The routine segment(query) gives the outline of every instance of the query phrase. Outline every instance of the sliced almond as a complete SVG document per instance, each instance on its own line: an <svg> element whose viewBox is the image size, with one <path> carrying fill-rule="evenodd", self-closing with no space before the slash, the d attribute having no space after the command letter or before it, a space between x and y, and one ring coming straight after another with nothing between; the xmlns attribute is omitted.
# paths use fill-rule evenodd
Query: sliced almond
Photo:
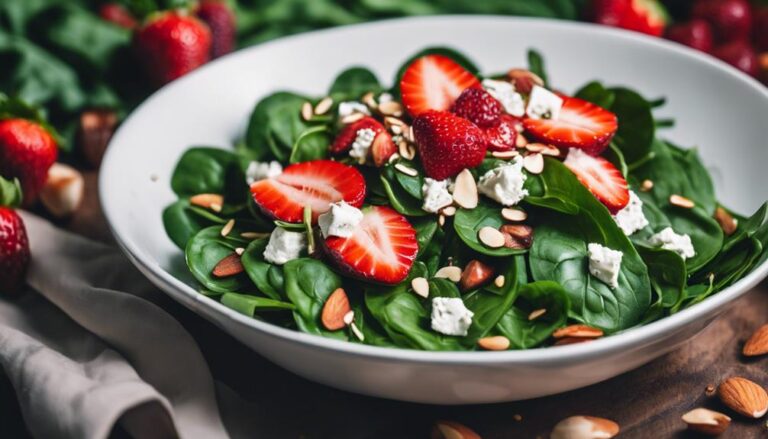
<svg viewBox="0 0 768 439"><path fill-rule="evenodd" d="M731 418L724 414L704 408L696 408L686 413L682 416L682 420L686 423L689 429L703 434L715 436L719 435L725 432L731 423Z"/></svg>
<svg viewBox="0 0 768 439"><path fill-rule="evenodd" d="M351 310L348 298L344 289L342 288L338 288L333 291L324 304L321 314L321 321L324 327L328 330L333 331L341 329L347 326L345 322L345 317Z"/></svg>
<svg viewBox="0 0 768 439"><path fill-rule="evenodd" d="M552 335L556 339L568 337L585 338L596 338L601 337L604 335L603 331L598 328L596 328L581 324L574 324L555 330Z"/></svg>
<svg viewBox="0 0 768 439"><path fill-rule="evenodd" d="M523 135L518 132L517 136L516 137L516 147L521 148L525 147L527 145L528 141Z"/></svg>
<svg viewBox="0 0 768 439"><path fill-rule="evenodd" d="M532 174L539 174L543 171L544 167L544 162L543 155L539 153L532 153L525 156L523 160L523 165L526 170Z"/></svg>
<svg viewBox="0 0 768 439"><path fill-rule="evenodd" d="M71 166L59 163L55 163L49 168L46 182L40 193L40 199L43 204L50 213L59 218L63 218L71 215L78 209L82 202L84 194L84 179L82 174Z"/></svg>
<svg viewBox="0 0 768 439"><path fill-rule="evenodd" d="M211 210L217 213L221 212L223 208L223 205L218 203L211 203L210 206L210 210Z"/></svg>
<svg viewBox="0 0 768 439"><path fill-rule="evenodd" d="M491 154L493 157L501 159L507 159L512 158L519 155L519 151L512 149L514 150L502 151L493 151Z"/></svg>
<svg viewBox="0 0 768 439"><path fill-rule="evenodd" d="M743 355L748 356L759 356L768 353L768 324L765 324L756 330L750 337L745 344L742 351Z"/></svg>
<svg viewBox="0 0 768 439"><path fill-rule="evenodd" d="M399 135L402 134L402 127L398 125L392 125L390 128L390 132L395 135Z"/></svg>
<svg viewBox="0 0 768 439"><path fill-rule="evenodd" d="M397 163L394 167L395 167L395 169L404 174L410 176L414 177L418 175L418 171L415 169L407 166L401 163Z"/></svg>
<svg viewBox="0 0 768 439"><path fill-rule="evenodd" d="M473 176L468 169L464 169L456 177L453 195L454 202L465 209L474 209L478 204L478 190Z"/></svg>
<svg viewBox="0 0 768 439"><path fill-rule="evenodd" d="M646 179L641 183L640 191L644 192L648 192L653 189L654 184L652 180Z"/></svg>
<svg viewBox="0 0 768 439"><path fill-rule="evenodd" d="M447 216L445 217L450 217L455 215L457 210L456 207L452 206L447 206L441 210L441 214Z"/></svg>
<svg viewBox="0 0 768 439"><path fill-rule="evenodd" d="M461 280L462 268L455 266L447 266L441 268L435 273L434 277L439 278L443 278L451 280L453 282L458 282Z"/></svg>
<svg viewBox="0 0 768 439"><path fill-rule="evenodd" d="M562 420L556 424L550 436L551 439L609 439L618 435L620 428L618 424L611 420L603 418L588 416L573 416Z"/></svg>
<svg viewBox="0 0 768 439"><path fill-rule="evenodd" d="M738 413L750 418L761 418L768 410L768 395L763 387L745 378L739 377L731 377L722 382L718 389L718 394L722 402L727 406Z"/></svg>
<svg viewBox="0 0 768 439"><path fill-rule="evenodd" d="M691 200L685 197L675 194L669 196L669 201L672 205L683 208L690 209L694 207L695 203Z"/></svg>
<svg viewBox="0 0 768 439"><path fill-rule="evenodd" d="M738 223L728 211L721 207L717 207L714 214L714 218L718 223L726 236L731 236L737 229Z"/></svg>
<svg viewBox="0 0 768 439"><path fill-rule="evenodd" d="M350 328L355 336L358 340L362 341L366 340L363 333L357 326L354 322L354 321L350 323Z"/></svg>
<svg viewBox="0 0 768 439"><path fill-rule="evenodd" d="M468 427L457 422L440 420L442 421L437 421L432 430L431 439L482 439L479 435Z"/></svg>
<svg viewBox="0 0 768 439"><path fill-rule="evenodd" d="M304 102L301 108L301 116L303 120L308 121L312 119L314 115L314 113L312 105L310 102Z"/></svg>
<svg viewBox="0 0 768 439"><path fill-rule="evenodd" d="M245 250L245 248L241 247L239 247L235 249L235 253L239 256L242 256L244 254Z"/></svg>
<svg viewBox="0 0 768 439"><path fill-rule="evenodd" d="M499 229L505 239L504 246L513 249L526 249L531 247L533 239L533 230L530 226L519 224L508 224L503 226Z"/></svg>
<svg viewBox="0 0 768 439"><path fill-rule="evenodd" d="M343 320L346 325L350 325L354 320L354 312L355 311L351 310L344 315Z"/></svg>
<svg viewBox="0 0 768 439"><path fill-rule="evenodd" d="M333 99L329 96L320 100L314 108L314 115L323 115L329 111L333 104Z"/></svg>
<svg viewBox="0 0 768 439"><path fill-rule="evenodd" d="M467 291L475 289L487 283L494 273L494 271L492 267L478 260L471 260L465 267L462 273L459 283L462 291Z"/></svg>
<svg viewBox="0 0 768 439"><path fill-rule="evenodd" d="M509 221L517 222L521 222L527 220L527 213L519 209L513 208L501 208L501 214L503 218Z"/></svg>
<svg viewBox="0 0 768 439"><path fill-rule="evenodd" d="M427 279L423 277L417 277L411 280L411 286L414 292L421 297L428 298L429 294L429 285Z"/></svg>
<svg viewBox="0 0 768 439"><path fill-rule="evenodd" d="M526 94L530 94L534 85L544 86L544 82L543 79L531 71L523 69L511 69L507 74L508 79L512 82L515 87L515 90L519 93Z"/></svg>
<svg viewBox="0 0 768 439"><path fill-rule="evenodd" d="M532 311L528 316L528 321L532 321L540 317L545 314L547 310L544 308L540 308L542 309L537 309Z"/></svg>
<svg viewBox="0 0 768 439"><path fill-rule="evenodd" d="M241 234L240 232L240 237L247 239L251 239L251 240L264 238L269 236L271 234L267 232L242 232Z"/></svg>
<svg viewBox="0 0 768 439"><path fill-rule="evenodd" d="M222 228L221 232L220 233L222 237L226 237L230 234L233 229L235 225L235 221L234 219L230 219Z"/></svg>
<svg viewBox="0 0 768 439"><path fill-rule="evenodd" d="M499 351L508 349L510 345L510 340L503 336L490 336L478 339L478 346L485 350L494 351Z"/></svg>
<svg viewBox="0 0 768 439"><path fill-rule="evenodd" d="M406 127L407 129L407 124L402 120L398 118L391 116L386 116L384 119L385 126L389 128L396 126L399 126L403 131Z"/></svg>
<svg viewBox="0 0 768 439"><path fill-rule="evenodd" d="M342 118L341 120L342 124L348 125L358 121L364 118L366 115L362 113L358 112L355 112L351 114Z"/></svg>
<svg viewBox="0 0 768 439"><path fill-rule="evenodd" d="M404 139L398 143L398 152L404 159L408 160L412 160L415 156L415 148L406 141Z"/></svg>
<svg viewBox="0 0 768 439"><path fill-rule="evenodd" d="M361 101L362 102L371 109L374 110L377 108L377 103L375 99L375 96L373 92L367 92L362 96Z"/></svg>
<svg viewBox="0 0 768 439"><path fill-rule="evenodd" d="M560 150L556 147L550 145L539 143L528 143L525 147L527 151L534 153L540 153L544 155L555 156L560 156Z"/></svg>
<svg viewBox="0 0 768 439"><path fill-rule="evenodd" d="M496 287L501 288L504 286L506 280L504 275L500 275L496 277L493 282Z"/></svg>
<svg viewBox="0 0 768 439"><path fill-rule="evenodd" d="M233 253L220 260L213 269L212 274L214 277L221 278L231 277L244 272L244 268L241 262L239 254Z"/></svg>
<svg viewBox="0 0 768 439"><path fill-rule="evenodd" d="M400 117L403 113L403 107L399 102L395 101L389 101L378 104L378 108L379 112L387 116L393 116Z"/></svg>
<svg viewBox="0 0 768 439"><path fill-rule="evenodd" d="M215 205L222 206L223 204L223 196L217 194L205 193L192 196L189 201L191 205L193 205L207 209L216 210L211 207Z"/></svg>
<svg viewBox="0 0 768 439"><path fill-rule="evenodd" d="M479 230L478 235L480 242L490 248L502 248L505 244L505 237L503 233L493 227L485 226Z"/></svg>
<svg viewBox="0 0 768 439"><path fill-rule="evenodd" d="M445 224L446 219L445 215L441 214L439 215L438 216L438 225L442 228Z"/></svg>

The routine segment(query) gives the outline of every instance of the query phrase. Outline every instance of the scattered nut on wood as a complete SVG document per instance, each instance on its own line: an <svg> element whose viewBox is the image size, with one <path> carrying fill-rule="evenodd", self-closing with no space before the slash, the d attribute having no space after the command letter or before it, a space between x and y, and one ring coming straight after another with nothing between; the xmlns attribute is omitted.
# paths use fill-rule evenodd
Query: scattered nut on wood
<svg viewBox="0 0 768 439"><path fill-rule="evenodd" d="M731 236L737 229L738 224L735 218L726 210L719 206L715 209L714 218L718 223L726 236Z"/></svg>
<svg viewBox="0 0 768 439"><path fill-rule="evenodd" d="M445 278L450 280L453 282L459 282L461 279L462 269L457 266L447 266L441 268L435 273L434 277L439 278Z"/></svg>
<svg viewBox="0 0 768 439"><path fill-rule="evenodd" d="M478 206L478 190L473 176L468 169L464 169L456 176L453 194L454 201L460 206L466 209L472 209Z"/></svg>
<svg viewBox="0 0 768 439"><path fill-rule="evenodd" d="M603 418L588 416L573 416L564 419L556 424L550 436L551 439L609 439L618 435L620 428L618 424L611 420Z"/></svg>
<svg viewBox="0 0 768 439"><path fill-rule="evenodd" d="M59 163L54 163L49 169L46 182L41 191L39 196L42 203L50 213L56 217L61 218L68 217L78 209L82 202L84 194L84 179L81 173L70 166Z"/></svg>
<svg viewBox="0 0 768 439"><path fill-rule="evenodd" d="M221 278L231 277L244 272L244 268L241 262L240 257L237 253L233 253L220 260L213 269L212 274L214 277Z"/></svg>
<svg viewBox="0 0 768 439"><path fill-rule="evenodd" d="M568 337L583 338L595 338L602 337L605 333L600 329L581 324L574 324L555 330L552 335L556 339Z"/></svg>
<svg viewBox="0 0 768 439"><path fill-rule="evenodd" d="M718 389L718 394L722 402L731 409L740 414L747 417L756 419L762 417L768 410L768 394L763 387L754 382L742 377L730 377L721 383Z"/></svg>
<svg viewBox="0 0 768 439"><path fill-rule="evenodd" d="M96 168L100 165L111 138L118 124L118 118L116 112L110 109L92 109L81 112L78 129L76 136L76 141L82 155L90 165Z"/></svg>
<svg viewBox="0 0 768 439"><path fill-rule="evenodd" d="M411 286L414 292L421 297L428 298L429 294L429 285L427 279L423 277L417 277L411 280Z"/></svg>
<svg viewBox="0 0 768 439"><path fill-rule="evenodd" d="M760 327L752 334L743 347L742 352L744 356L760 356L768 353L768 323Z"/></svg>
<svg viewBox="0 0 768 439"><path fill-rule="evenodd" d="M479 287L487 283L494 273L494 269L490 266L478 260L471 260L465 267L463 271L459 283L461 291L468 291Z"/></svg>
<svg viewBox="0 0 768 439"><path fill-rule="evenodd" d="M703 434L715 436L719 435L725 432L731 423L731 418L724 414L704 408L696 408L684 414L681 419L686 423L689 429Z"/></svg>
<svg viewBox="0 0 768 439"><path fill-rule="evenodd" d="M431 433L431 439L481 439L480 435L464 425L454 421L448 421L442 420L436 422Z"/></svg>
<svg viewBox="0 0 768 439"><path fill-rule="evenodd" d="M345 321L345 317L351 310L348 298L344 289L342 288L338 288L333 291L326 301L321 312L321 322L326 329L332 331L342 329L348 325Z"/></svg>
<svg viewBox="0 0 768 439"><path fill-rule="evenodd" d="M491 336L480 338L477 343L479 347L485 350L494 351L499 351L508 349L510 345L510 340L503 336Z"/></svg>

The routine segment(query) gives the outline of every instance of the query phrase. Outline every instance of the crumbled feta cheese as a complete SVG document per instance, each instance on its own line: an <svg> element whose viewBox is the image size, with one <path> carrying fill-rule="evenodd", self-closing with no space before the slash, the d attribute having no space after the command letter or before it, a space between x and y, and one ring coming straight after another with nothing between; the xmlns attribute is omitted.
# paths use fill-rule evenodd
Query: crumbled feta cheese
<svg viewBox="0 0 768 439"><path fill-rule="evenodd" d="M356 137L349 153L350 156L356 159L359 164L365 164L367 159L369 150L376 136L376 132L368 128L357 130Z"/></svg>
<svg viewBox="0 0 768 439"><path fill-rule="evenodd" d="M526 111L528 116L533 119L550 119L554 120L558 119L563 103L563 99L554 93L541 86L534 85L530 95Z"/></svg>
<svg viewBox="0 0 768 439"><path fill-rule="evenodd" d="M280 163L276 161L266 162L251 161L248 166L245 173L247 183L250 185L257 181L269 178L273 178L278 176L284 171Z"/></svg>
<svg viewBox="0 0 768 439"><path fill-rule="evenodd" d="M363 214L361 210L343 201L330 204L330 210L318 216L318 223L323 237L335 236L347 238L351 236L357 226L363 218Z"/></svg>
<svg viewBox="0 0 768 439"><path fill-rule="evenodd" d="M394 100L394 99L393 95L387 92L384 92L379 95L378 102L380 104L390 102Z"/></svg>
<svg viewBox="0 0 768 439"><path fill-rule="evenodd" d="M588 243L589 263L589 270L590 274L608 285L612 288L618 287L618 280L623 254L621 251L611 249L596 243Z"/></svg>
<svg viewBox="0 0 768 439"><path fill-rule="evenodd" d="M527 189L523 188L526 176L523 170L523 160L518 156L511 162L507 163L485 173L479 180L477 185L479 192L483 194L505 206L511 206L516 204L522 200L528 193Z"/></svg>
<svg viewBox="0 0 768 439"><path fill-rule="evenodd" d="M634 191L629 191L630 198L628 205L614 215L614 219L625 235L629 236L647 226L649 223L643 212L643 202Z"/></svg>
<svg viewBox="0 0 768 439"><path fill-rule="evenodd" d="M278 226L271 234L268 244L263 254L265 260L274 264L281 265L291 260L299 258L300 252L306 247L306 234L303 232L297 232L289 231Z"/></svg>
<svg viewBox="0 0 768 439"><path fill-rule="evenodd" d="M340 102L338 106L338 114L339 118L344 118L351 115L355 113L361 113L366 115L370 115L370 111L366 105L360 102L356 101L347 101L345 102Z"/></svg>
<svg viewBox="0 0 768 439"><path fill-rule="evenodd" d="M659 246L664 249L674 251L684 259L692 257L696 254L690 236L686 234L678 234L670 227L666 227L665 229L653 235L649 239L649 243L655 246Z"/></svg>
<svg viewBox="0 0 768 439"><path fill-rule="evenodd" d="M425 178L422 186L423 204L422 209L428 212L435 213L439 211L443 208L452 204L453 200L452 196L448 189L450 182L448 179L442 180L436 180L429 178Z"/></svg>
<svg viewBox="0 0 768 439"><path fill-rule="evenodd" d="M525 115L525 103L521 94L516 92L514 85L510 82L488 79L482 80L482 85L487 92L497 100L500 102L506 113L516 117L521 117Z"/></svg>
<svg viewBox="0 0 768 439"><path fill-rule="evenodd" d="M431 328L435 331L447 335L466 336L471 325L474 313L466 308L461 298L435 297L432 301Z"/></svg>

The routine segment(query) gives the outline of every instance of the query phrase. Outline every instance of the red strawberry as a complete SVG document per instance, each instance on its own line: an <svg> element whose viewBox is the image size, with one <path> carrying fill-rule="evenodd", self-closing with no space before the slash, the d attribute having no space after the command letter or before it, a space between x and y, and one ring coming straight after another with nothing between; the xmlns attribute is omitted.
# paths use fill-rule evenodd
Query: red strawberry
<svg viewBox="0 0 768 439"><path fill-rule="evenodd" d="M501 104L485 90L481 88L470 88L463 91L451 107L451 111L455 114L471 121L481 128L486 128L498 126L502 110Z"/></svg>
<svg viewBox="0 0 768 439"><path fill-rule="evenodd" d="M442 180L456 175L464 169L474 167L480 164L485 156L487 145L487 140L484 133L478 127L468 120L457 116L446 111L436 111L432 110L422 114L415 119L412 126L422 163L428 177L438 180Z"/></svg>
<svg viewBox="0 0 768 439"><path fill-rule="evenodd" d="M14 210L6 207L0 207L0 294L13 294L18 292L25 278L30 259L30 250L26 230L22 220Z"/></svg>
<svg viewBox="0 0 768 439"><path fill-rule="evenodd" d="M590 18L593 22L610 26L619 27L624 17L628 12L630 8L631 0L593 0L591 4L590 14Z"/></svg>
<svg viewBox="0 0 768 439"><path fill-rule="evenodd" d="M753 40L758 50L763 51L768 51L768 6L764 6L756 10L754 17L752 28L753 30Z"/></svg>
<svg viewBox="0 0 768 439"><path fill-rule="evenodd" d="M39 124L25 119L8 119L0 121L0 175L10 178L19 178L24 193L25 205L31 205L46 181L49 167L56 161L58 152L56 142L50 133Z"/></svg>
<svg viewBox="0 0 768 439"><path fill-rule="evenodd" d="M203 22L196 18L173 12L159 14L135 32L134 43L139 59L144 65L146 72L153 81L160 85L167 83L178 78L204 64L209 60L211 49L211 31Z"/></svg>
<svg viewBox="0 0 768 439"><path fill-rule="evenodd" d="M512 116L504 114L500 117L500 121L497 126L485 129L485 134L488 140L488 150L493 151L505 151L513 149L516 147L517 130L516 127L520 120Z"/></svg>
<svg viewBox="0 0 768 439"><path fill-rule="evenodd" d="M329 210L329 204L343 200L356 207L360 207L365 197L366 189L364 177L356 168L329 160L316 160L288 166L279 176L255 182L250 189L255 202L265 214L272 218L293 223L302 223L304 204L312 206L313 221L317 221L317 216Z"/></svg>
<svg viewBox="0 0 768 439"><path fill-rule="evenodd" d="M348 152L357 137L358 131L364 129L372 129L377 135L386 131L385 127L378 121L372 117L366 116L359 120L344 127L336 137L329 150L331 154L340 154Z"/></svg>
<svg viewBox="0 0 768 439"><path fill-rule="evenodd" d="M632 0L629 9L620 22L619 26L623 28L655 36L662 36L668 19L666 11L658 0Z"/></svg>
<svg viewBox="0 0 768 439"><path fill-rule="evenodd" d="M200 3L196 10L196 15L209 26L212 35L211 58L214 59L231 52L235 46L236 19L233 12L224 0L205 0Z"/></svg>
<svg viewBox="0 0 768 439"><path fill-rule="evenodd" d="M757 55L749 43L745 41L733 41L733 42L718 46L713 49L711 54L753 77L757 76L759 69Z"/></svg>
<svg viewBox="0 0 768 439"><path fill-rule="evenodd" d="M592 155L598 155L605 149L618 129L618 123L616 115L602 108L587 101L571 97L564 97L564 102L558 118L554 120L548 119L525 119L523 123L527 135L536 141L556 146L560 148L579 148Z"/></svg>
<svg viewBox="0 0 768 439"><path fill-rule="evenodd" d="M596 198L604 204L613 215L628 205L629 200L629 192L627 183L620 171L606 159L589 155L577 148L573 148L569 151L564 163L576 175L580 182L594 194Z"/></svg>
<svg viewBox="0 0 768 439"><path fill-rule="evenodd" d="M397 152L397 148L389 133L387 131L380 133L375 137L370 150L371 155L375 166L378 167L384 166L392 155Z"/></svg>
<svg viewBox="0 0 768 439"><path fill-rule="evenodd" d="M712 49L713 43L713 39L711 27L705 20L699 19L694 19L688 22L672 25L667 31L666 38L679 43L704 52L708 52Z"/></svg>
<svg viewBox="0 0 768 439"><path fill-rule="evenodd" d="M330 236L324 240L326 252L341 270L356 278L386 284L396 284L406 279L418 252L418 245L415 231L406 218L389 207L381 206L372 206L363 210L364 216L351 237L345 238Z"/></svg>
<svg viewBox="0 0 768 439"><path fill-rule="evenodd" d="M707 21L712 25L716 39L720 42L724 42L745 39L749 36L752 22L751 8L747 0L698 0L693 7L692 14L694 17L701 18Z"/></svg>
<svg viewBox="0 0 768 439"><path fill-rule="evenodd" d="M403 104L411 115L415 117L429 110L448 110L454 102L465 89L479 87L480 83L476 77L450 58L442 55L425 55L413 61L407 68L400 81L400 91Z"/></svg>
<svg viewBox="0 0 768 439"><path fill-rule="evenodd" d="M118 26L128 29L134 29L138 24L134 16L122 5L118 3L105 3L100 7L99 12L100 17L104 20L112 23Z"/></svg>

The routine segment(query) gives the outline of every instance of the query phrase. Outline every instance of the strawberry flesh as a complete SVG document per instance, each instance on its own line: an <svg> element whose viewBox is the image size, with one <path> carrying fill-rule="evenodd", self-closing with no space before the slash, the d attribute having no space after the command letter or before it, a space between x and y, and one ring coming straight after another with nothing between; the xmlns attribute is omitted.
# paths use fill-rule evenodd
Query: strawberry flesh
<svg viewBox="0 0 768 439"><path fill-rule="evenodd" d="M480 88L480 83L475 76L453 60L443 55L426 55L416 59L408 66L403 75L400 84L400 92L403 104L410 114L415 117L429 110L448 110L454 102L466 88Z"/></svg>
<svg viewBox="0 0 768 439"><path fill-rule="evenodd" d="M14 210L4 207L0 207L0 293L9 295L18 293L24 281L30 260L30 249L26 230L22 220Z"/></svg>
<svg viewBox="0 0 768 439"><path fill-rule="evenodd" d="M388 132L384 131L377 134L371 146L371 150L370 151L373 162L376 167L381 167L385 165L393 154L397 152L397 148L392 138Z"/></svg>
<svg viewBox="0 0 768 439"><path fill-rule="evenodd" d="M470 121L446 111L427 111L416 118L412 125L416 142L425 172L429 178L441 180L455 176L464 169L478 166L485 156L487 145L487 139L483 131Z"/></svg>
<svg viewBox="0 0 768 439"><path fill-rule="evenodd" d="M498 125L484 130L488 141L488 145L487 149L491 151L506 151L514 149L516 146L517 131L516 127L518 123L518 119L512 116L504 114L500 117L500 121Z"/></svg>
<svg viewBox="0 0 768 439"><path fill-rule="evenodd" d="M452 106L451 111L458 116L465 118L469 120L481 128L488 128L498 126L502 112L501 104L492 96L488 92L481 88L470 88L463 91Z"/></svg>
<svg viewBox="0 0 768 439"><path fill-rule="evenodd" d="M31 205L47 180L48 171L57 158L58 152L56 142L49 132L37 123L24 119L7 119L0 121L0 175L8 179L18 178L21 183L26 207Z"/></svg>
<svg viewBox="0 0 768 439"><path fill-rule="evenodd" d="M364 129L372 129L377 135L386 131L383 125L373 117L367 116L359 120L344 127L338 134L330 148L330 153L336 155L345 153L350 150L357 136L358 131Z"/></svg>
<svg viewBox="0 0 768 439"><path fill-rule="evenodd" d="M627 183L620 171L614 165L604 158L591 156L579 149L570 149L564 163L577 177L580 182L601 202L605 205L613 215L625 207L629 201L629 192Z"/></svg>
<svg viewBox="0 0 768 439"><path fill-rule="evenodd" d="M418 246L415 230L404 216L386 206L374 206L364 209L364 217L350 237L346 238L331 236L324 240L326 253L342 271L355 278L385 284L396 284L406 279L418 252Z"/></svg>

